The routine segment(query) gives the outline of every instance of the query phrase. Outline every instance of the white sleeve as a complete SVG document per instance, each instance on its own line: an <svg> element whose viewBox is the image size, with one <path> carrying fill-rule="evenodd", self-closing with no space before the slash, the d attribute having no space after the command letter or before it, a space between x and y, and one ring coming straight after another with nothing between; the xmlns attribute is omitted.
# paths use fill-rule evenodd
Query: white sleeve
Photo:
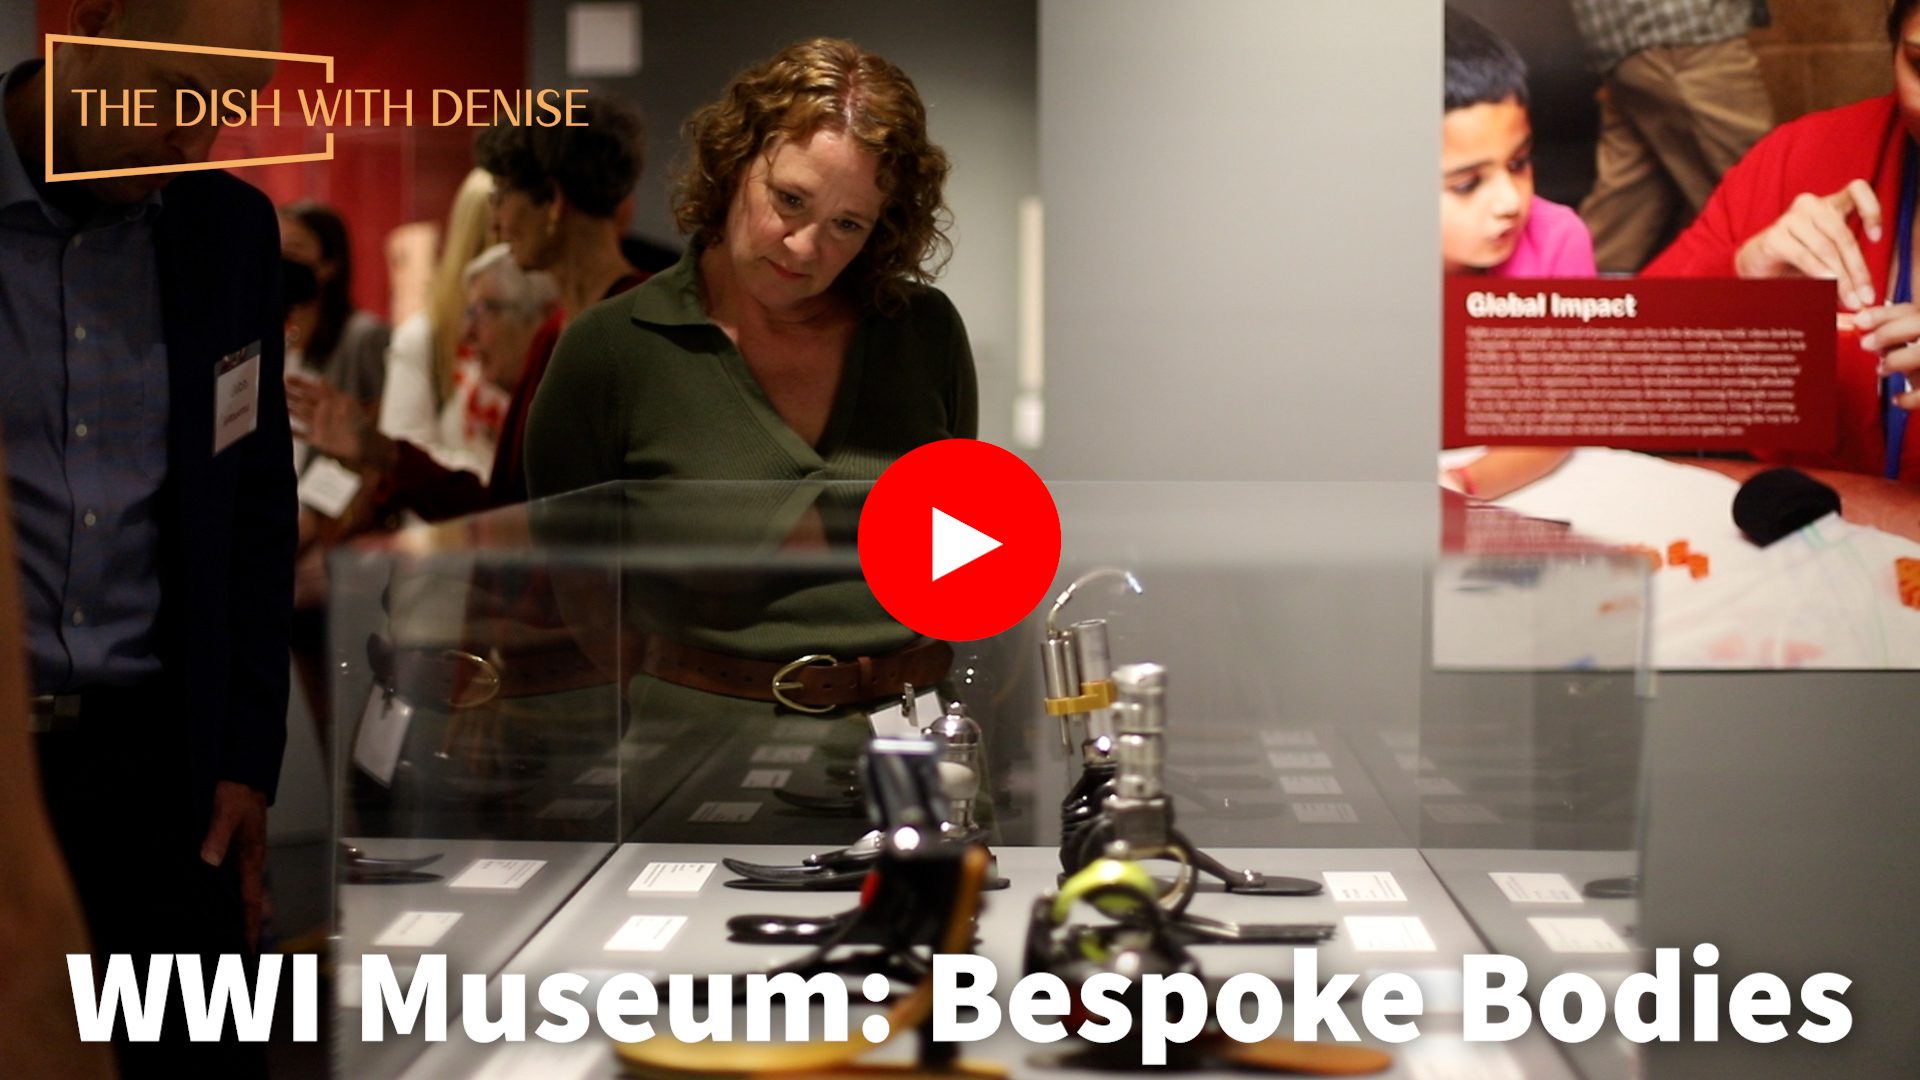
<svg viewBox="0 0 1920 1080"><path fill-rule="evenodd" d="M424 314L415 314L403 322L392 334L386 360L385 388L381 401L378 426L381 433L392 439L410 442L430 452L437 440L435 392L432 368L432 344L430 327Z"/></svg>

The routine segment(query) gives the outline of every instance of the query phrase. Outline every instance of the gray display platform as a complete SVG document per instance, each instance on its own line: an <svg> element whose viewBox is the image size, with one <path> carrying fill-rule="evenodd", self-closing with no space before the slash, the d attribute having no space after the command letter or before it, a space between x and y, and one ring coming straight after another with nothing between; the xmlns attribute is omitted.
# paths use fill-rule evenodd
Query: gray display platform
<svg viewBox="0 0 1920 1080"><path fill-rule="evenodd" d="M1323 984L1330 973L1372 974L1403 970L1421 980L1427 999L1420 1040L1390 1049L1396 1065L1383 1076L1413 1080L1553 1080L1575 1076L1556 1044L1536 1031L1506 1045L1463 1043L1457 1008L1457 975L1462 955L1487 948L1417 851L1410 849L1221 849L1214 852L1232 866L1325 880L1328 871L1379 875L1368 882L1377 891L1396 888L1404 900L1236 897L1211 888L1194 899L1191 911L1245 922L1335 922L1337 936L1316 950ZM656 976L760 971L801 954L799 947L737 945L725 941L727 919L744 913L829 914L854 906L855 894L743 891L724 886L731 874L717 866L697 893L636 893L629 890L652 863L714 863L717 849L699 844L624 844L501 970L527 976L529 986L548 974L567 970L588 977L591 992L615 972L636 971ZM621 1074L614 1057L597 1031L573 1045L481 1046L467 1042L457 1023L450 1024L449 1041L429 1048L404 1075L410 1080L608 1080ZM1012 887L989 894L980 924L981 952L1000 973L995 996L1004 1005L1019 974L1028 910L1034 896L1054 883L1059 866L1051 848L1001 848L998 867ZM1024 1043L1005 1023L993 1038L964 1047L964 1057L1001 1062L1016 1076L1092 1077L1111 1074L1053 1067L1042 1060L1047 1048ZM1195 950L1210 976L1254 970L1279 980L1291 972L1291 950L1284 947L1210 946ZM1432 947L1421 952L1360 949L1353 918L1416 918ZM613 952L607 945L635 916L685 919L653 952ZM763 862L790 862L807 852L791 845L726 848L725 854ZM875 1060L910 1052L911 1039L899 1039ZM1348 1014L1358 1024L1357 1000L1349 1003Z"/></svg>
<svg viewBox="0 0 1920 1080"><path fill-rule="evenodd" d="M495 974L606 858L613 845L551 842L355 838L346 841L375 858L403 859L435 854L442 856L415 875L382 883L340 884L336 979L337 1005L335 1072L342 1076L392 1076L403 1068L428 1045L416 1037L389 1037L379 1042L361 1042L359 1018L360 956L373 951L387 955L403 987L419 956L426 953L446 954L449 972ZM450 884L477 860L540 860L546 863L514 891L453 888ZM423 913L451 913L460 916L430 947L376 946L375 942L402 919Z"/></svg>

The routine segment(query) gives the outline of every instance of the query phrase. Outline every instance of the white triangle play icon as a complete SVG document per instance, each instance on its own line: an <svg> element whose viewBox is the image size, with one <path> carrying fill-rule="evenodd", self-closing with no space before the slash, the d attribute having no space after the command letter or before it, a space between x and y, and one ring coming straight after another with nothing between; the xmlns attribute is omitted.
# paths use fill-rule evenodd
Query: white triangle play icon
<svg viewBox="0 0 1920 1080"><path fill-rule="evenodd" d="M1002 546L1001 542L960 521L936 508L932 508L932 580L937 580Z"/></svg>

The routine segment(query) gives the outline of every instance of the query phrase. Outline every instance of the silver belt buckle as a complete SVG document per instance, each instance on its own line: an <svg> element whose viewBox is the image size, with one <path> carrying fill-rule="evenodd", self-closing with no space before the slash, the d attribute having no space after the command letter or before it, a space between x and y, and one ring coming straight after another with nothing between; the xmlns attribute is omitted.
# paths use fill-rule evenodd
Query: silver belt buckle
<svg viewBox="0 0 1920 1080"><path fill-rule="evenodd" d="M776 672L771 681L771 694L778 703L793 710L813 714L822 714L832 711L833 705L813 706L801 704L788 698L784 691L803 689L803 683L788 678L804 667L816 665L833 665L839 663L835 657L825 654L808 654L788 663Z"/></svg>

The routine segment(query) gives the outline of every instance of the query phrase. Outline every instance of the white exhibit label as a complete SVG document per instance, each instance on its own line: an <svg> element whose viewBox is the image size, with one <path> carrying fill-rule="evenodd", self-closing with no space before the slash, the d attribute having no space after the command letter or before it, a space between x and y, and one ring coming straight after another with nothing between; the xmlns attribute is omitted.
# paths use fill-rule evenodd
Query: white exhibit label
<svg viewBox="0 0 1920 1080"><path fill-rule="evenodd" d="M1358 823L1359 817L1351 804L1344 802L1303 802L1291 804L1294 815L1299 822L1309 824L1351 824Z"/></svg>
<svg viewBox="0 0 1920 1080"><path fill-rule="evenodd" d="M642 915L630 917L608 941L604 947L606 952L657 952L666 948L687 920L687 916L655 916Z"/></svg>
<svg viewBox="0 0 1920 1080"><path fill-rule="evenodd" d="M405 912L390 923L370 943L376 948L413 947L425 948L437 944L448 930L462 918L458 912Z"/></svg>
<svg viewBox="0 0 1920 1080"><path fill-rule="evenodd" d="M1424 776L1416 778L1415 786L1417 794L1426 797L1445 797L1462 795L1463 791L1451 780L1444 777L1433 777Z"/></svg>
<svg viewBox="0 0 1920 1080"><path fill-rule="evenodd" d="M613 806L612 801L604 799L578 798L560 798L552 801L535 815L539 818L549 820L582 821L595 819Z"/></svg>
<svg viewBox="0 0 1920 1080"><path fill-rule="evenodd" d="M647 743L635 743L624 746L621 751L622 760L632 764L644 764L659 758L666 748L666 744L649 742Z"/></svg>
<svg viewBox="0 0 1920 1080"><path fill-rule="evenodd" d="M448 883L452 889L517 890L526 884L547 863L543 860L480 859L473 862Z"/></svg>
<svg viewBox="0 0 1920 1080"><path fill-rule="evenodd" d="M1321 751L1270 751L1267 756L1271 766L1276 769L1330 769L1334 766L1329 755Z"/></svg>
<svg viewBox="0 0 1920 1080"><path fill-rule="evenodd" d="M710 862L650 862L629 887L628 893L699 893L717 865Z"/></svg>
<svg viewBox="0 0 1920 1080"><path fill-rule="evenodd" d="M585 1080L598 1074L606 1061L605 1045L595 1040L587 1039L572 1043L550 1043L536 1039L524 1043L500 1045L492 1048L479 1069L470 1074L469 1080Z"/></svg>
<svg viewBox="0 0 1920 1080"><path fill-rule="evenodd" d="M618 783L618 770L611 766L598 766L584 771L573 779L574 786L599 787L612 787Z"/></svg>
<svg viewBox="0 0 1920 1080"><path fill-rule="evenodd" d="M1268 748L1309 748L1318 746L1317 734L1309 729L1275 729L1260 732L1260 738Z"/></svg>
<svg viewBox="0 0 1920 1080"><path fill-rule="evenodd" d="M1502 1045L1482 1042L1468 1043L1456 1036L1438 1034L1424 1035L1416 1043L1406 1047L1402 1059L1413 1080L1526 1080L1526 1075L1510 1052Z"/></svg>
<svg viewBox="0 0 1920 1080"><path fill-rule="evenodd" d="M791 776L791 770L783 769L756 769L748 771L739 786L744 789L775 789L784 788Z"/></svg>
<svg viewBox="0 0 1920 1080"><path fill-rule="evenodd" d="M386 786L391 784L411 722L412 707L396 696L388 695L378 685L371 691L355 738L353 756L355 764Z"/></svg>
<svg viewBox="0 0 1920 1080"><path fill-rule="evenodd" d="M1564 875L1556 873L1516 872L1490 872L1489 877L1511 903L1583 903L1583 897Z"/></svg>
<svg viewBox="0 0 1920 1080"><path fill-rule="evenodd" d="M773 744L756 747L750 759L753 764L804 764L810 760L816 748L810 745L796 745Z"/></svg>
<svg viewBox="0 0 1920 1080"><path fill-rule="evenodd" d="M1601 917L1554 917L1534 916L1528 920L1547 947L1555 953L1616 954L1630 952L1629 947Z"/></svg>
<svg viewBox="0 0 1920 1080"><path fill-rule="evenodd" d="M1434 952L1436 945L1419 917L1411 916L1347 916L1344 920L1350 941L1357 952Z"/></svg>
<svg viewBox="0 0 1920 1080"><path fill-rule="evenodd" d="M1407 772L1430 771L1436 769L1434 764L1428 757L1415 753L1401 752L1394 755L1399 767Z"/></svg>
<svg viewBox="0 0 1920 1080"><path fill-rule="evenodd" d="M750 821L758 811L760 804L756 802L736 802L710 801L702 804L687 820L694 823L744 823Z"/></svg>
<svg viewBox="0 0 1920 1080"><path fill-rule="evenodd" d="M1285 775L1278 778L1283 792L1289 795L1323 795L1336 796L1343 795L1344 791L1338 779L1331 775L1312 775Z"/></svg>
<svg viewBox="0 0 1920 1080"><path fill-rule="evenodd" d="M1322 874L1329 896L1337 902L1405 902L1407 898L1391 872L1382 871L1362 872L1339 871L1327 871Z"/></svg>

